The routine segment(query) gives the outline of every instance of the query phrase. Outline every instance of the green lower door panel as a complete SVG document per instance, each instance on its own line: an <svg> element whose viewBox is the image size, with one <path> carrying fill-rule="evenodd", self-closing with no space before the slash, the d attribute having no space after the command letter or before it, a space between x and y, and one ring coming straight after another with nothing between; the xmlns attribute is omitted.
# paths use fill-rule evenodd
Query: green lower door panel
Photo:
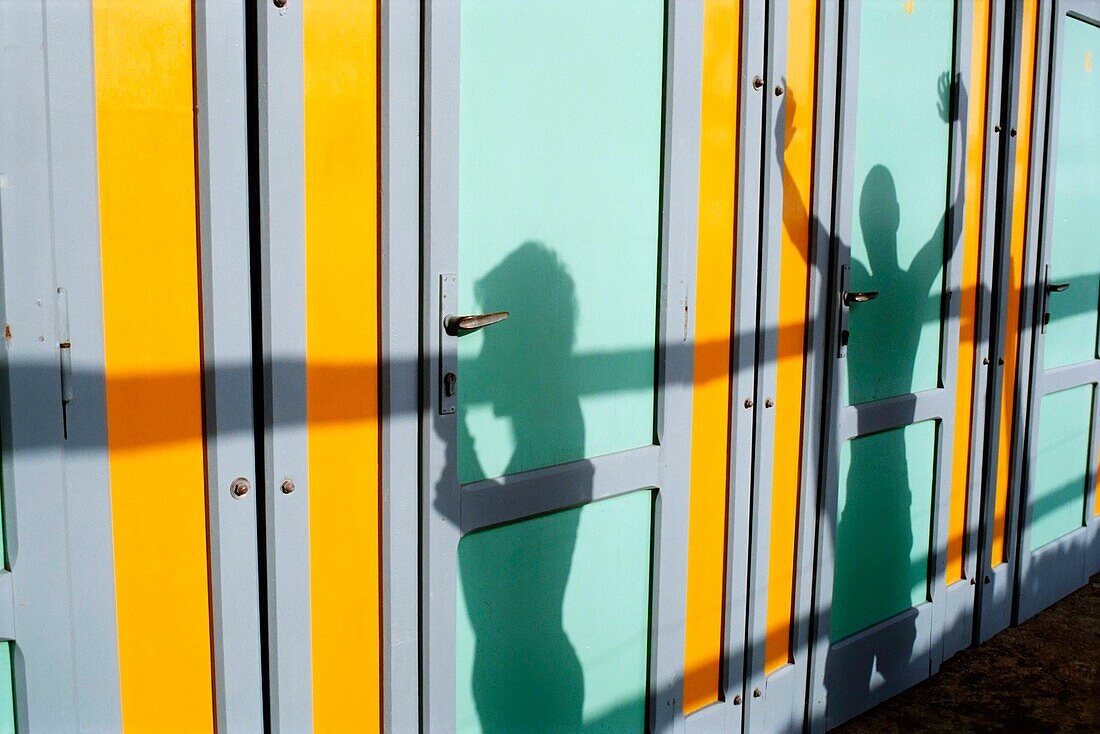
<svg viewBox="0 0 1100 734"><path fill-rule="evenodd" d="M928 570L937 428L935 420L852 439L843 447L840 470L830 638L833 643L927 600Z"/></svg>
<svg viewBox="0 0 1100 734"><path fill-rule="evenodd" d="M641 491L474 533L462 538L459 549L457 632L457 730L461 732L587 732L639 732L644 731L650 596L652 493Z"/></svg>
<svg viewBox="0 0 1100 734"><path fill-rule="evenodd" d="M1050 322L1045 335L1042 365L1047 369L1094 359L1097 354L1097 305L1100 298L1100 111L1100 28L1071 17L1066 19L1062 56L1060 117L1058 125L1049 282L1070 285L1066 290L1049 294L1048 306Z"/></svg>
<svg viewBox="0 0 1100 734"><path fill-rule="evenodd" d="M1046 395L1041 401L1038 443L1034 485L1031 496L1030 550L1036 550L1083 525L1091 425L1093 386L1087 385Z"/></svg>
<svg viewBox="0 0 1100 734"><path fill-rule="evenodd" d="M12 651L10 642L0 642L0 734L13 734L16 730L12 662Z"/></svg>

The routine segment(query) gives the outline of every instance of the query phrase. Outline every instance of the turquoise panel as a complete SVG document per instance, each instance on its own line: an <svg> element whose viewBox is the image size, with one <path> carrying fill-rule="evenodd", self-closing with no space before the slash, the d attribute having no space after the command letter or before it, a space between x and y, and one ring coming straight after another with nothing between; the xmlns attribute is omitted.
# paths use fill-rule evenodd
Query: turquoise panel
<svg viewBox="0 0 1100 734"><path fill-rule="evenodd" d="M935 421L929 421L852 439L844 445L841 456L830 637L834 642L927 600L935 470L937 426Z"/></svg>
<svg viewBox="0 0 1100 734"><path fill-rule="evenodd" d="M11 642L0 642L0 734L15 734L16 728L12 664Z"/></svg>
<svg viewBox="0 0 1100 734"><path fill-rule="evenodd" d="M865 0L861 3L854 178L850 290L880 292L876 301L851 305L847 362L848 400L852 404L938 387L939 380L942 284L945 249L945 214L948 197L950 75L953 65L954 3L948 0L919 0L910 4L895 0Z"/></svg>
<svg viewBox="0 0 1100 734"><path fill-rule="evenodd" d="M1040 418L1034 486L1030 497L1032 513L1030 532L1030 548L1035 550L1083 525L1086 498L1093 387L1086 385L1046 395L1040 404Z"/></svg>
<svg viewBox="0 0 1100 734"><path fill-rule="evenodd" d="M644 732L650 592L652 493L641 491L472 534L460 541L457 626L457 730L461 732L587 732Z"/></svg>
<svg viewBox="0 0 1100 734"><path fill-rule="evenodd" d="M664 35L664 3L660 0L618 0L594 3L583 0L462 0L461 9L459 252L459 304L463 313L510 310L510 320L459 339L459 416L469 429L460 436L459 480L471 481L648 445L653 441Z"/></svg>
<svg viewBox="0 0 1100 734"><path fill-rule="evenodd" d="M1070 283L1069 290L1049 295L1048 309L1050 320L1046 334L1043 359L1046 368L1076 363L1095 358L1097 353L1097 305L1100 300L1100 29L1077 19L1066 18L1061 57L1061 84L1050 256L1051 283Z"/></svg>

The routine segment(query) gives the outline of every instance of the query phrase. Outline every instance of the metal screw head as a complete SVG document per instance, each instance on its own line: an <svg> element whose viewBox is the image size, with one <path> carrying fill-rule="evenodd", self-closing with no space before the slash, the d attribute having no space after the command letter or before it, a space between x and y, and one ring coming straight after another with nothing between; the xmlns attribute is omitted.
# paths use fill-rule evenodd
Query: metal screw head
<svg viewBox="0 0 1100 734"><path fill-rule="evenodd" d="M998 358L998 365L1003 365L1004 363L1004 359L1002 358Z"/></svg>
<svg viewBox="0 0 1100 734"><path fill-rule="evenodd" d="M990 363L990 361L988 357L984 358L983 357L982 364L985 365L989 365Z"/></svg>
<svg viewBox="0 0 1100 734"><path fill-rule="evenodd" d="M774 92L775 96L782 96L783 92L784 92L783 87L779 86L774 87Z"/></svg>
<svg viewBox="0 0 1100 734"><path fill-rule="evenodd" d="M748 409L753 407L754 403L752 399L746 399L744 402L744 406L747 410Z"/></svg>
<svg viewBox="0 0 1100 734"><path fill-rule="evenodd" d="M994 128L994 132L996 133L1000 133L1001 131L1001 126L999 125L995 125Z"/></svg>
<svg viewBox="0 0 1100 734"><path fill-rule="evenodd" d="M764 85L764 80L758 75L753 77L752 84L754 90L760 90Z"/></svg>
<svg viewBox="0 0 1100 734"><path fill-rule="evenodd" d="M755 688L753 691L753 696L754 698L758 698L762 696L762 692L760 688Z"/></svg>
<svg viewBox="0 0 1100 734"><path fill-rule="evenodd" d="M286 6L287 2L287 0L273 0L273 4L278 8L282 8Z"/></svg>
<svg viewBox="0 0 1100 734"><path fill-rule="evenodd" d="M741 695L735 695L733 699L733 704L736 705L740 705L742 701L742 699Z"/></svg>
<svg viewBox="0 0 1100 734"><path fill-rule="evenodd" d="M241 498L247 495L250 490L250 482L245 477L238 477L231 482L230 490L232 495L236 498Z"/></svg>
<svg viewBox="0 0 1100 734"><path fill-rule="evenodd" d="M768 408L772 408L774 405L774 401L769 398L765 400L765 407Z"/></svg>
<svg viewBox="0 0 1100 734"><path fill-rule="evenodd" d="M293 480L289 477L284 479L281 483L280 487L283 494L289 494L295 491L295 484Z"/></svg>
<svg viewBox="0 0 1100 734"><path fill-rule="evenodd" d="M1017 131L1015 128L1011 128L1013 129L1010 129L1010 137L1014 137L1017 135Z"/></svg>

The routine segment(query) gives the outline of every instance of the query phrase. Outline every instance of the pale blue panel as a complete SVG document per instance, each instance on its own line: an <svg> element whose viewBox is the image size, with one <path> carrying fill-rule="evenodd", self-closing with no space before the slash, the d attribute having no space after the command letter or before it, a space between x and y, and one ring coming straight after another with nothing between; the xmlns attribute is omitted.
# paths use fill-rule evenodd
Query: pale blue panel
<svg viewBox="0 0 1100 734"><path fill-rule="evenodd" d="M1061 87L1057 141L1057 167L1054 187L1052 237L1050 256L1050 277L1052 283L1070 283L1068 291L1050 294L1048 308L1050 319L1044 346L1044 367L1049 368L1095 359L1097 351L1097 306L1100 301L1100 28L1072 18L1066 18L1061 62Z"/></svg>
<svg viewBox="0 0 1100 734"><path fill-rule="evenodd" d="M462 539L459 550L456 682L458 732L574 732L639 732L644 731L650 594L652 493L643 491L471 534Z"/></svg>
<svg viewBox="0 0 1100 734"><path fill-rule="evenodd" d="M1039 431L1034 486L1031 494L1032 514L1030 534L1030 548L1035 550L1083 525L1086 497L1093 388L1090 384L1046 395L1041 401Z"/></svg>
<svg viewBox="0 0 1100 734"><path fill-rule="evenodd" d="M459 339L459 416L469 429L460 433L459 476L465 482L648 445L653 437L664 34L664 3L659 0L617 0L595 3L584 0L463 0L461 8L460 132L459 303L463 313L510 310L510 320Z"/></svg>
<svg viewBox="0 0 1100 734"><path fill-rule="evenodd" d="M839 640L927 600L937 433L936 421L929 421L852 439L844 444L841 457L830 634L831 641Z"/></svg>
<svg viewBox="0 0 1100 734"><path fill-rule="evenodd" d="M850 307L850 337L847 360L849 403L853 404L938 387L940 358L942 276L946 241L944 224L948 198L950 75L953 65L954 2L947 0L916 0L912 4L893 0L864 0L861 5L855 158L850 290L880 292L878 299Z"/></svg>

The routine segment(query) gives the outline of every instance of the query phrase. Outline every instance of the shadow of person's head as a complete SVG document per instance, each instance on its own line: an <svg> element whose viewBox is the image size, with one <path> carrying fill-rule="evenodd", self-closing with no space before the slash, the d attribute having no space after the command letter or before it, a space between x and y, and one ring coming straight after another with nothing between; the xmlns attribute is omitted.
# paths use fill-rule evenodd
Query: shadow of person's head
<svg viewBox="0 0 1100 734"><path fill-rule="evenodd" d="M475 284L474 291L479 308L485 311L510 311L510 317L507 321L484 330L479 361L483 367L489 399L496 415L515 417L531 410L532 396L544 391L560 398L570 387L562 381L568 381L573 371L567 366L576 338L577 306L574 281L555 252L540 242L526 242L513 251Z"/></svg>
<svg viewBox="0 0 1100 734"><path fill-rule="evenodd" d="M897 260L897 235L900 222L900 209L894 179L888 168L880 164L872 167L864 180L859 205L859 220L872 272L878 273L884 268L896 269L898 265Z"/></svg>

